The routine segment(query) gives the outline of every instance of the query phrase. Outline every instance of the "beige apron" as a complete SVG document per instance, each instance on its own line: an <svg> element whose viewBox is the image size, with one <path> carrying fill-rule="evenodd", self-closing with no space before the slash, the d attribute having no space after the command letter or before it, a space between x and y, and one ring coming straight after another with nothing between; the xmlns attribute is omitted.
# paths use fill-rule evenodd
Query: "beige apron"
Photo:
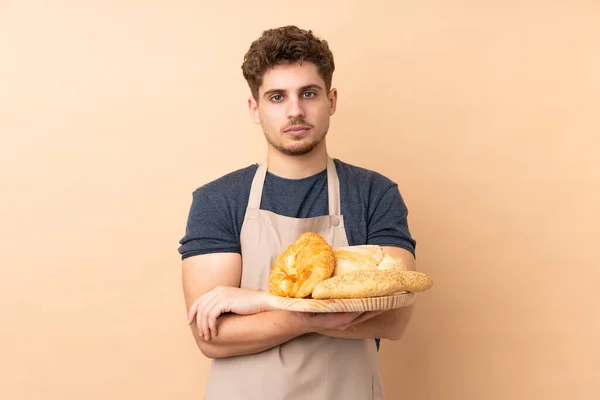
<svg viewBox="0 0 600 400"><path fill-rule="evenodd" d="M261 353L213 360L205 393L204 400L384 400L377 358L376 345L374 339L340 339L312 333L301 336ZM268 276L276 257L304 232L311 231L322 235L334 248L348 245L340 203L339 179L332 159L328 158L327 173L328 183L329 215L312 218L291 218L260 209L263 187L267 171L265 163L260 164L253 180L244 222L241 230L242 268L241 288L268 291Z"/></svg>

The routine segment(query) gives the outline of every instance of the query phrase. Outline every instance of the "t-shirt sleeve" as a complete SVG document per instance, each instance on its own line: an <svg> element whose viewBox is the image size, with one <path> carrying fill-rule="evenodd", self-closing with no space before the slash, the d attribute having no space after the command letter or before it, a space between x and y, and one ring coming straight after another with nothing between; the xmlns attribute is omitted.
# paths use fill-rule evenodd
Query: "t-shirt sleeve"
<svg viewBox="0 0 600 400"><path fill-rule="evenodd" d="M396 184L394 184L387 189L378 201L375 201L369 210L369 217L367 223L367 244L374 244L382 246L397 246L408 250L415 256L416 242L411 235L408 224L408 210Z"/></svg>
<svg viewBox="0 0 600 400"><path fill-rule="evenodd" d="M239 240L234 232L233 225L234 221L228 221L226 216L230 214L226 211L227 203L222 201L216 201L207 193L201 187L193 192L193 197L189 212L184 236L179 242L180 246L178 249L182 259L192 256L204 254L224 252L230 253L232 252L241 253Z"/></svg>

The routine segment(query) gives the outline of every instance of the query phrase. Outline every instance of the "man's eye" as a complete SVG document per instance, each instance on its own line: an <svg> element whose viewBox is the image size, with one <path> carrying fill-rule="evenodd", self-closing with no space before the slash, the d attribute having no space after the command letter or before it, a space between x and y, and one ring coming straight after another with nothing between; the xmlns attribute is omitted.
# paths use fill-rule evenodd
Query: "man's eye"
<svg viewBox="0 0 600 400"><path fill-rule="evenodd" d="M283 97L280 95L275 95L271 97L271 100L276 102L281 101Z"/></svg>
<svg viewBox="0 0 600 400"><path fill-rule="evenodd" d="M306 92L302 95L304 95L304 97L309 98L311 98L315 96L316 94L313 92Z"/></svg>

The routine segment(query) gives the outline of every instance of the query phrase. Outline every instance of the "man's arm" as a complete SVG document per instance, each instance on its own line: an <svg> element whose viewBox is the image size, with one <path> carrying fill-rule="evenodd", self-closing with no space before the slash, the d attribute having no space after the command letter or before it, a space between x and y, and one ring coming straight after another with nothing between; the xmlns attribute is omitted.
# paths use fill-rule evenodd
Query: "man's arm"
<svg viewBox="0 0 600 400"><path fill-rule="evenodd" d="M205 356L209 358L226 357L232 355L250 354L265 350L308 332L307 328L295 313L281 310L277 310L249 315L241 315L229 314L220 316L218 323L218 335L209 341L200 338L196 325L192 325L192 332L197 345ZM183 260L182 282L187 311L197 298L217 286L226 286L239 287L241 279L241 255L234 253L217 253L190 257Z"/></svg>
<svg viewBox="0 0 600 400"><path fill-rule="evenodd" d="M241 278L241 259L239 254L221 253L186 258L183 263L183 285L186 307L189 313L193 304L197 304L199 308L195 314L196 322L200 322L204 334L208 333L210 323L207 325L207 310L217 311L220 315L221 309L210 306L223 301L233 305L228 309L239 314L224 314L217 317L216 336L209 336L206 341L199 333L197 325L192 325L192 332L198 347L207 358L219 358L257 353L271 348L306 333L322 331L326 329L341 329L352 325L360 313L311 314L272 309L264 304L264 297L261 292L239 289ZM212 296L202 296L210 291ZM217 286L222 287L215 290Z"/></svg>
<svg viewBox="0 0 600 400"><path fill-rule="evenodd" d="M319 332L324 335L341 338L357 339L372 338L378 338L392 340L399 340L404 334L412 315L414 303L408 306L396 309L386 311L363 322L348 327L344 330L326 330ZM412 253L405 249L397 247L386 246L382 246L384 252L389 253L402 264L404 269L416 271L416 262Z"/></svg>

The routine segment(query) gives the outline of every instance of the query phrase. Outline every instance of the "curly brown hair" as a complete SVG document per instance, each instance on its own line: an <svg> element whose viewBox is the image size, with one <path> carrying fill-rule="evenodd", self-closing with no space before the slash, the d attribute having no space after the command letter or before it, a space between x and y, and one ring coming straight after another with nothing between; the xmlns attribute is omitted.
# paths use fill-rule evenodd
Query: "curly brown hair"
<svg viewBox="0 0 600 400"><path fill-rule="evenodd" d="M252 43L244 58L242 69L243 75L249 85L253 98L258 102L258 92L261 85L263 76L266 70L277 65L294 63L301 64L305 61L313 62L317 66L320 76L324 79L327 91L331 90L332 78L335 67L333 55L327 42L315 36L311 30L304 30L293 25L265 30L260 37Z"/></svg>

